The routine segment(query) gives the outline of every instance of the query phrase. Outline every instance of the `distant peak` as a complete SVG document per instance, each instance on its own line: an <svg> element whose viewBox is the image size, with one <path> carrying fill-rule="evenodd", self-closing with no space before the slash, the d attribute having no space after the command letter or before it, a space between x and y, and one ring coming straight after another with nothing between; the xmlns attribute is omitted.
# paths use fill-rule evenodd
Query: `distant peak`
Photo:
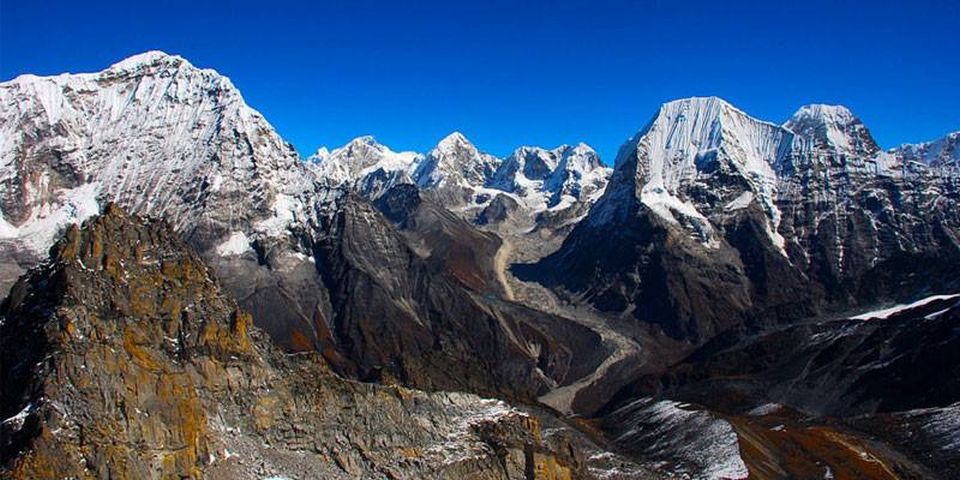
<svg viewBox="0 0 960 480"><path fill-rule="evenodd" d="M112 65L109 69L116 70L130 70L138 68L145 65L153 65L161 63L183 63L190 64L184 58L177 55L171 55L159 50L152 50L131 56Z"/></svg>
<svg viewBox="0 0 960 480"><path fill-rule="evenodd" d="M824 148L849 153L872 154L880 150L869 131L860 120L846 107L841 105L811 104L800 107L783 126L801 137L811 146L815 148Z"/></svg>
<svg viewBox="0 0 960 480"><path fill-rule="evenodd" d="M573 151L578 154L596 154L596 151L589 145L583 142L579 142L576 146L573 147Z"/></svg>
<svg viewBox="0 0 960 480"><path fill-rule="evenodd" d="M804 119L812 119L834 124L848 124L857 121L857 117L847 107L840 105L818 104L809 104L801 107L795 112L788 123L793 122L795 123Z"/></svg>
<svg viewBox="0 0 960 480"><path fill-rule="evenodd" d="M441 140L437 146L470 145L470 143L467 139L460 131L454 131L448 135Z"/></svg>
<svg viewBox="0 0 960 480"><path fill-rule="evenodd" d="M374 136L370 135L364 135L355 138L348 143L348 145L366 145L370 146L379 145Z"/></svg>
<svg viewBox="0 0 960 480"><path fill-rule="evenodd" d="M328 148L324 146L318 148L315 153L309 156L306 161L309 163L318 164L327 161L330 157L330 152Z"/></svg>
<svg viewBox="0 0 960 480"><path fill-rule="evenodd" d="M581 142L577 145L572 147L567 145L563 150L561 164L562 167L568 169L573 167L579 169L591 170L601 166L600 158L596 151L587 144Z"/></svg>

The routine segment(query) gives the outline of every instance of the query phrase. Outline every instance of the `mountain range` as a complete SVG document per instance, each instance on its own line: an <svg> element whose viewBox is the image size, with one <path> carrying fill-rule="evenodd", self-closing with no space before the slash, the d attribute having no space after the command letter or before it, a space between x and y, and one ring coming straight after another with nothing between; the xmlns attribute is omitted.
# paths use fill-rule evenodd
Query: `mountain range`
<svg viewBox="0 0 960 480"><path fill-rule="evenodd" d="M669 101L620 150L611 169L584 143L551 148L521 146L504 159L483 152L454 131L426 153L396 152L366 136L302 159L224 76L163 52L146 52L94 73L20 77L0 84L0 270L3 361L3 468L13 476L266 477L677 478L955 478L960 431L957 341L960 282L960 135L883 151L857 116L842 106L803 106L782 125L759 120L716 97ZM922 298L931 299L883 316L862 313ZM360 420L330 409L355 409Z"/></svg>

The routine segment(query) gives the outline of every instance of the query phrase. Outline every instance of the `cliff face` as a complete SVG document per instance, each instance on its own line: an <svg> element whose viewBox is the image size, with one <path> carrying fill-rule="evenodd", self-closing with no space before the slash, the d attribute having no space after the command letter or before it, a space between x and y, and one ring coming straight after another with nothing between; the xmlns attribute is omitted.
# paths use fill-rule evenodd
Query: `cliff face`
<svg viewBox="0 0 960 480"><path fill-rule="evenodd" d="M3 473L15 478L261 478L272 475L332 478L446 478L465 475L475 478L568 478L588 475L584 452L597 447L554 419L549 434L541 430L541 417L500 402L457 393L434 393L350 382L331 373L317 354L282 355L233 300L228 299L201 260L164 224L131 218L111 204L102 215L68 231L51 251L51 259L19 280L0 309L0 360Z"/></svg>

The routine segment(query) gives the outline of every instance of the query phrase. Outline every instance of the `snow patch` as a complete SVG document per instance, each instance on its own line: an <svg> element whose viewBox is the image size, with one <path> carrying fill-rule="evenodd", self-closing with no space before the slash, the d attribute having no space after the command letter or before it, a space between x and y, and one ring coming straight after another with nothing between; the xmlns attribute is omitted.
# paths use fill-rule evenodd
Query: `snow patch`
<svg viewBox="0 0 960 480"><path fill-rule="evenodd" d="M737 197L733 200L727 203L724 208L728 211L732 211L747 208L754 198L753 192L749 191L744 191Z"/></svg>
<svg viewBox="0 0 960 480"><path fill-rule="evenodd" d="M236 256L252 250L249 239L245 233L241 232L232 232L226 241L225 241L216 247L217 253L221 256Z"/></svg>
<svg viewBox="0 0 960 480"><path fill-rule="evenodd" d="M26 405L20 412L2 421L2 425L7 426L12 429L13 432L18 432L22 427L27 418L32 412L34 408L34 404L31 402Z"/></svg>
<svg viewBox="0 0 960 480"><path fill-rule="evenodd" d="M16 227L7 222L0 211L0 240L13 240L34 253L43 255L68 225L81 223L87 219L98 214L100 210L98 201L99 183L89 183L72 189L64 189L57 192L57 199L51 203L45 203L35 206L32 210L29 218L20 226ZM37 188L46 189L45 181L42 177Z"/></svg>
<svg viewBox="0 0 960 480"><path fill-rule="evenodd" d="M617 439L620 443L640 448L652 456L678 461L682 464L678 473L694 479L710 480L747 478L749 473L740 455L738 436L729 423L707 412L692 409L689 405L667 400L638 399L614 413L615 418L622 420L624 429Z"/></svg>
<svg viewBox="0 0 960 480"><path fill-rule="evenodd" d="M933 295L908 304L902 304L887 308L868 312L849 318L855 320L886 319L893 315L903 311L923 306L932 302L940 300L947 300L960 298L960 294L952 294L948 295Z"/></svg>

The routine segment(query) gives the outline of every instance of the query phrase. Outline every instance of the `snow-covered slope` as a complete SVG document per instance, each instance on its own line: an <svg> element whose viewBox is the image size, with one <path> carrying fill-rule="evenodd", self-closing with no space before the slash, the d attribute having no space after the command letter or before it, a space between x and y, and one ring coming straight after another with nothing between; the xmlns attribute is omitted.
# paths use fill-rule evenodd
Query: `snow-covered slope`
<svg viewBox="0 0 960 480"><path fill-rule="evenodd" d="M413 152L395 152L378 142L371 136L363 136L355 139L342 147L329 151L325 148L321 148L307 159L307 164L316 174L318 178L334 186L348 186L353 187L364 196L371 199L375 198L394 185L404 183L413 183L412 175L416 165L423 160L423 155Z"/></svg>
<svg viewBox="0 0 960 480"><path fill-rule="evenodd" d="M827 149L849 155L872 155L877 152L879 148L864 124L845 106L833 105L814 104L801 107L788 121L784 123L784 127L798 134L798 143L804 143L804 148L811 149Z"/></svg>
<svg viewBox="0 0 960 480"><path fill-rule="evenodd" d="M487 187L512 194L524 204L535 210L566 208L577 202L592 203L603 191L611 170L603 166L596 152L586 144L581 143L576 146L563 145L551 150L528 146L520 147L504 160L486 183Z"/></svg>
<svg viewBox="0 0 960 480"><path fill-rule="evenodd" d="M747 202L747 197L755 199L767 213L769 221L768 228L772 240L778 247L783 248L783 240L775 233L781 215L775 204L777 176L775 169L789 153L792 137L791 133L773 124L755 120L721 99L711 97L680 100L663 105L654 120L625 147L615 167L634 178L635 194L641 202L668 222L686 228L707 246L717 246L717 232L705 215L711 209L722 206L736 207ZM709 196L696 198L688 193L694 188L709 191Z"/></svg>
<svg viewBox="0 0 960 480"><path fill-rule="evenodd" d="M101 203L114 200L138 213L164 217L180 230L205 237L217 237L238 229L269 236L279 235L294 218L304 214L315 184L290 145L281 139L261 115L248 106L230 80L212 70L196 68L183 58L154 51L132 57L94 74L65 74L52 77L22 76L0 85L0 134L4 140L0 145L0 204L2 241L24 245L37 254L45 251L53 234L67 223L78 221L96 212Z"/></svg>
<svg viewBox="0 0 960 480"><path fill-rule="evenodd" d="M891 150L890 153L909 161L919 162L934 168L941 168L956 169L960 168L960 132L953 132L942 138L933 141L916 144L906 144Z"/></svg>
<svg viewBox="0 0 960 480"><path fill-rule="evenodd" d="M311 336L313 312L323 303L323 290L317 284L308 240L333 209L341 191L324 187L259 112L249 107L229 79L212 70L196 68L182 57L151 51L127 59L101 72L40 77L25 75L0 84L0 290L4 296L8 287L24 270L37 264L61 230L98 212L108 202L116 202L133 213L166 219L221 274L226 286L253 309L257 303L272 313L257 320L279 340L297 328ZM266 298L286 298L287 304L273 304Z"/></svg>

